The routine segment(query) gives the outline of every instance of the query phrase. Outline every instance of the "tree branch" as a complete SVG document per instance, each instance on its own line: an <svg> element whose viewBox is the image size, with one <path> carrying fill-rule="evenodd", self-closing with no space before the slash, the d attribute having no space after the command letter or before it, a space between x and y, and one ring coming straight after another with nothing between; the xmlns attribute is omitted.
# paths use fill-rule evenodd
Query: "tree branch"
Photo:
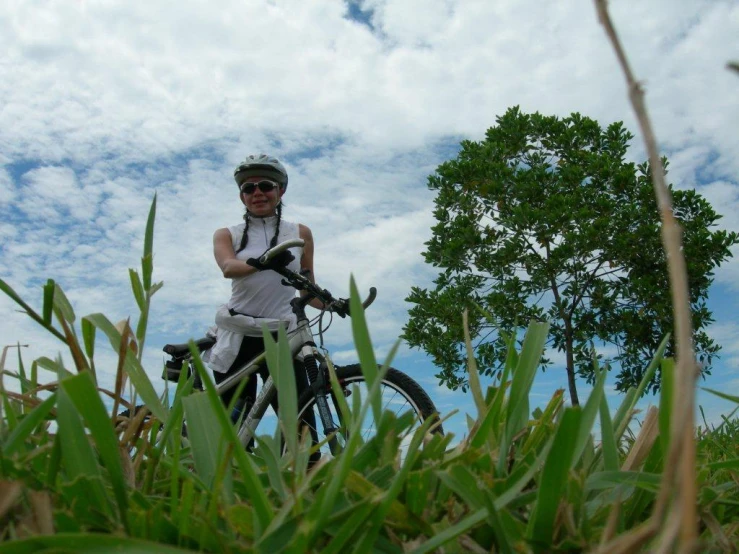
<svg viewBox="0 0 739 554"><path fill-rule="evenodd" d="M582 299L583 295L587 289L588 286L596 276L595 275L605 261L606 260L601 260L598 264L595 269L586 280L586 281L581 288L581 293L579 299L576 295L569 310L569 317L572 318L576 307Z"/></svg>

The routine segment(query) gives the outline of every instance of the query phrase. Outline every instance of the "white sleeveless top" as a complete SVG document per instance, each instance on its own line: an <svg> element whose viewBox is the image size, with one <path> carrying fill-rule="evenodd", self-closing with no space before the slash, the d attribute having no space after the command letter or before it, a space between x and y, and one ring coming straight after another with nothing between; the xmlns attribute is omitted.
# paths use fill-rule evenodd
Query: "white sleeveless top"
<svg viewBox="0 0 739 554"><path fill-rule="evenodd" d="M273 318L288 321L293 318L290 302L297 294L296 289L281 284L282 276L271 270L257 272L247 276L232 279L232 293L228 304L228 308L249 316L263 318ZM277 216L260 218L251 217L248 231L248 242L245 249L237 253L236 258L245 262L250 258L257 258L267 250L274 235ZM283 219L280 224L280 231L277 243L299 238L299 225ZM240 246L245 224L245 222L228 228L231 235L235 253ZM302 248L297 247L289 249L295 258L287 267L296 272L300 272L300 260L303 252Z"/></svg>

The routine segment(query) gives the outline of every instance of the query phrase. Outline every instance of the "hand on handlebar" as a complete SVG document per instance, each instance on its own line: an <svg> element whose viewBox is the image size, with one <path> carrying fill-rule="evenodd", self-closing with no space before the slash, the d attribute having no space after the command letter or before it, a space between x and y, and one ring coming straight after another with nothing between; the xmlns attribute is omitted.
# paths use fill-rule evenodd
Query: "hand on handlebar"
<svg viewBox="0 0 739 554"><path fill-rule="evenodd" d="M349 299L338 299L329 304L329 310L343 318L348 315L351 316ZM377 291L375 287L371 287L368 297L362 302L362 307L365 309L369 307L374 301L376 297Z"/></svg>
<svg viewBox="0 0 739 554"><path fill-rule="evenodd" d="M349 299L339 299L329 305L329 310L334 313L338 314L341 318L345 318L349 313Z"/></svg>
<svg viewBox="0 0 739 554"><path fill-rule="evenodd" d="M288 250L284 250L272 258L265 263L261 263L260 258L251 258L247 259L246 263L259 270L280 269L285 267L295 259L294 255Z"/></svg>

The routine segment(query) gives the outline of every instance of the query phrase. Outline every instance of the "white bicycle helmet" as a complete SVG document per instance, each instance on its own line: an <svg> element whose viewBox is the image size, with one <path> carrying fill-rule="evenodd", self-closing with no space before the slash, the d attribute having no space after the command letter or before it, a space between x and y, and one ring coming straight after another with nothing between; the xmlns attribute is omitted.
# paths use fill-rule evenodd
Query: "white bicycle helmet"
<svg viewBox="0 0 739 554"><path fill-rule="evenodd" d="M248 177L267 177L273 179L278 182L283 190L286 190L288 183L288 175L284 166L275 158L265 154L249 155L234 171L234 178L239 188Z"/></svg>

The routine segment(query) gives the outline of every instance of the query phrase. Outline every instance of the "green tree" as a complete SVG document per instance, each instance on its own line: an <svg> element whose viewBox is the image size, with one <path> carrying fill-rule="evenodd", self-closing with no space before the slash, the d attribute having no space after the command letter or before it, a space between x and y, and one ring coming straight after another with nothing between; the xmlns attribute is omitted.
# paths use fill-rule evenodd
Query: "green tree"
<svg viewBox="0 0 739 554"><path fill-rule="evenodd" d="M432 356L440 371L438 378L452 388L466 385L466 362L461 315L463 308L470 308L470 327L477 363L483 374L492 375L500 368L505 351L505 338L533 318L551 321L550 344L565 355L571 403L578 404L576 376L593 379L591 345L595 342L615 345L616 354L609 359L618 369L616 385L621 391L638 382L663 336L672 329L673 320L666 264L660 237L660 222L647 163L636 165L625 160L631 134L619 121L604 129L595 121L576 113L566 118L523 113L515 106L499 117L482 142L464 141L457 157L440 165L427 183L436 192L433 235L424 254L426 261L441 270L431 289L413 288L406 300L413 304L403 334L411 346L422 348ZM675 214L683 227L693 316L695 348L703 371L708 373L719 346L703 330L713 318L705 303L715 267L731 256L730 247L739 242L737 234L713 228L720 216L695 190L672 190ZM659 389L659 375L649 384L652 391Z"/></svg>

